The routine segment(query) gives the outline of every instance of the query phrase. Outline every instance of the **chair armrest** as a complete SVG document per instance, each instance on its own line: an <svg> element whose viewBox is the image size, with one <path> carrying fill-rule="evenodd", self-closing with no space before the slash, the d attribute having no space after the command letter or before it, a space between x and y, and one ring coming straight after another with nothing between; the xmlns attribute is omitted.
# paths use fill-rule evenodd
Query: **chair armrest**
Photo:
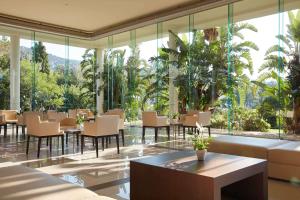
<svg viewBox="0 0 300 200"><path fill-rule="evenodd" d="M196 126L196 123L198 119L198 116L194 115L187 115L186 117L185 115L185 120L183 121L183 125L188 126Z"/></svg>
<svg viewBox="0 0 300 200"><path fill-rule="evenodd" d="M159 126L165 126L169 125L168 122L168 118L165 116L157 116L156 121L156 125Z"/></svg>
<svg viewBox="0 0 300 200"><path fill-rule="evenodd" d="M41 135L56 135L61 134L60 128L60 124L57 122L40 122L39 126L39 130Z"/></svg>
<svg viewBox="0 0 300 200"><path fill-rule="evenodd" d="M0 124L2 124L6 123L5 116L6 115L0 115Z"/></svg>
<svg viewBox="0 0 300 200"><path fill-rule="evenodd" d="M86 135L95 135L97 131L97 123L93 122L84 122L84 129L83 134Z"/></svg>
<svg viewBox="0 0 300 200"><path fill-rule="evenodd" d="M17 117L17 124L20 125L24 125L24 116L20 115L18 116Z"/></svg>

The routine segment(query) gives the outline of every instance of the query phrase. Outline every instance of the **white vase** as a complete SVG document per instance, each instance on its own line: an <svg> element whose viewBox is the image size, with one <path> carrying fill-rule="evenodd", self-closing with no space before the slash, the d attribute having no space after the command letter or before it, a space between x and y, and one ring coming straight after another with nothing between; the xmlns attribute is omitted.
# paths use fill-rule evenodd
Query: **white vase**
<svg viewBox="0 0 300 200"><path fill-rule="evenodd" d="M205 149L201 150L196 150L197 157L199 161L204 161L205 159L207 150Z"/></svg>

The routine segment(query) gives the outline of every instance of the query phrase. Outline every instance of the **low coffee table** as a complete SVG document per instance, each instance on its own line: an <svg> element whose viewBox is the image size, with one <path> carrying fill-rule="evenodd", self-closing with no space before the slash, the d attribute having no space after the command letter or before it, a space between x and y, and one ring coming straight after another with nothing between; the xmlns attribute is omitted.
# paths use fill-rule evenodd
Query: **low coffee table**
<svg viewBox="0 0 300 200"><path fill-rule="evenodd" d="M180 152L168 153L153 157L136 160L130 162L130 200L148 200L152 199L159 200L219 200L223 199L258 200L268 200L267 181L267 160L214 153L208 153L205 161L198 161L194 151L181 151Z"/></svg>
<svg viewBox="0 0 300 200"><path fill-rule="evenodd" d="M73 128L75 129L68 129L64 130L64 132L66 135L66 145L68 145L68 138L69 134L76 135L76 138L77 146L79 146L79 136L81 132L81 130L79 129Z"/></svg>

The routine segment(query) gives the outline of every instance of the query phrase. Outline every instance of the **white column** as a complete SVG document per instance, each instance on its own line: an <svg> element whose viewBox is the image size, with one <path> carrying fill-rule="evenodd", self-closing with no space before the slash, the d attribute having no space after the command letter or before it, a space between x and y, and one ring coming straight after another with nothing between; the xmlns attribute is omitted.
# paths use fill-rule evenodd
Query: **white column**
<svg viewBox="0 0 300 200"><path fill-rule="evenodd" d="M100 72L100 77L101 78L97 79L96 85L97 83L97 89L101 86L103 85L102 73L104 72L104 50L102 48L98 48L96 49L97 53L97 65L99 65L98 72ZM102 90L101 89L99 93L97 93L97 110L98 114L100 114L104 112L103 110L104 100L104 91Z"/></svg>
<svg viewBox="0 0 300 200"><path fill-rule="evenodd" d="M19 111L20 109L20 37L17 35L14 35L10 36L11 43L10 50L10 109L17 110Z"/></svg>
<svg viewBox="0 0 300 200"><path fill-rule="evenodd" d="M178 113L178 92L175 86L174 85L174 81L178 74L178 69L172 64L170 64L169 67L169 106L170 114L173 115L174 113ZM169 42L168 44L169 48L174 49L176 49L176 43L175 38L170 32L169 35ZM170 61L174 61L177 59L173 54L169 54L169 59Z"/></svg>

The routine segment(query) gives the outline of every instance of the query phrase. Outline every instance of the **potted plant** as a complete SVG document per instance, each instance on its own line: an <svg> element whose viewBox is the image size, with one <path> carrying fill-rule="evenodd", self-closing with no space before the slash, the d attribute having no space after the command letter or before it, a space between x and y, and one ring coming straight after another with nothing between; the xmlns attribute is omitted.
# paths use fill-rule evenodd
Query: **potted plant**
<svg viewBox="0 0 300 200"><path fill-rule="evenodd" d="M212 139L211 137L204 137L203 132L203 128L201 125L197 124L197 131L195 132L189 132L188 134L192 135L192 142L194 149L196 152L197 157L199 161L203 161L205 160L206 152L207 154L207 149Z"/></svg>
<svg viewBox="0 0 300 200"><path fill-rule="evenodd" d="M173 113L171 116L171 123L176 123L178 121L179 113Z"/></svg>
<svg viewBox="0 0 300 200"><path fill-rule="evenodd" d="M83 125L84 120L84 116L80 114L77 114L76 117L76 123L79 129L81 129Z"/></svg>

